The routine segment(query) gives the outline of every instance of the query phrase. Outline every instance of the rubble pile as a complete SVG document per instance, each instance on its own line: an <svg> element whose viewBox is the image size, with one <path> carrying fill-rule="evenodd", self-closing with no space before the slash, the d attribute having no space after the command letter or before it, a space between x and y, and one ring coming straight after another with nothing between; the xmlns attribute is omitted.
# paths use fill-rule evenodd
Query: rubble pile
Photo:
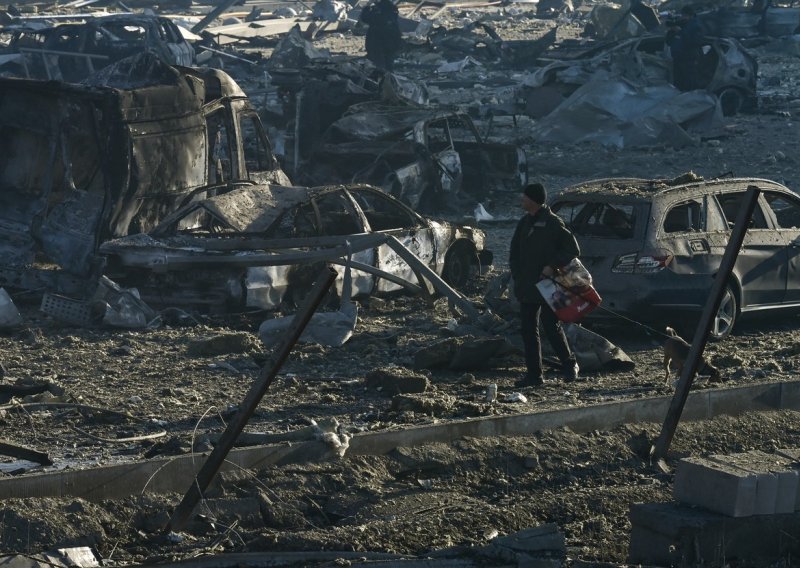
<svg viewBox="0 0 800 568"><path fill-rule="evenodd" d="M59 5L22 1L0 11L0 419L0 485L22 487L33 473L57 477L68 493L8 501L0 530L0 549L22 555L52 550L41 561L51 564L152 563L219 553L260 554L276 564L452 561L464 566L628 561L629 506L639 500L670 501L674 477L648 464L647 450L658 428L652 424L581 433L556 429L511 437L449 436L447 444L414 445L418 432L492 424L536 414L667 399L675 387L664 380L663 331L629 318L606 327L565 326L584 380L567 384L548 371L543 387L524 391L513 386L523 370L518 313L505 268L521 188L542 180L554 196L570 185L607 178L659 180L769 177L791 189L799 187L796 125L799 10L791 6L722 2L693 3L705 35L693 90L677 88L669 39L685 1L617 4L588 0L524 2L398 2L402 46L387 70L364 58L363 2L214 3L86 0ZM798 363L796 317L743 325L705 356L720 371L719 384L699 377L694 390L768 388L778 381L791 394ZM794 409L681 426L668 465L677 466L678 455L770 452L799 446ZM98 504L76 478L100 465L139 473L146 482ZM225 469L185 485L199 506L174 531L175 487L163 488L155 470L185 475L216 459ZM697 226L695 203L675 240L698 255L709 247ZM359 434L386 434L386 446L359 450ZM796 463L785 459L783 477L796 478Z"/></svg>

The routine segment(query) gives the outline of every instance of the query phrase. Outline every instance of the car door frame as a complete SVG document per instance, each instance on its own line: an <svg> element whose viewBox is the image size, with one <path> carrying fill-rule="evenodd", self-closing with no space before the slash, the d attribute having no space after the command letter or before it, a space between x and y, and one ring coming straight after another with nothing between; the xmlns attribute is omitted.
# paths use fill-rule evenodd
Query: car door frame
<svg viewBox="0 0 800 568"><path fill-rule="evenodd" d="M362 186L347 188L349 198L358 211L368 232L393 236L405 247L415 254L421 261L434 270L436 269L437 250L435 237L429 223L421 216L398 200L392 198L379 190ZM357 199L351 194L355 191L365 191L401 210L416 223L413 227L403 227L381 230L373 230L367 217ZM396 275L410 282L419 284L415 271L387 244L382 244L375 248L375 267L379 269ZM388 293L398 291L404 288L400 285L382 278L376 278L374 293ZM395 269L398 265L404 268L400 270Z"/></svg>
<svg viewBox="0 0 800 568"><path fill-rule="evenodd" d="M785 293L784 275L786 262L786 252L782 238L776 231L771 215L767 214L768 206L760 195L753 215L760 213L764 219L766 226L762 228L748 228L734 267L734 273L740 286L739 309L743 312L764 309L780 304ZM720 195L740 194L744 197L746 186L734 186L732 187L714 188L713 195L723 219L728 222L726 245L732 231L732 227L736 214L726 215L725 210L719 199Z"/></svg>
<svg viewBox="0 0 800 568"><path fill-rule="evenodd" d="M776 215L767 198L767 193L778 195L795 204L800 211L800 197L774 188L765 188L759 198L764 200L765 211L776 231L782 238L786 254L786 261L783 271L785 290L781 303L785 306L800 305L800 226L794 227L781 227Z"/></svg>

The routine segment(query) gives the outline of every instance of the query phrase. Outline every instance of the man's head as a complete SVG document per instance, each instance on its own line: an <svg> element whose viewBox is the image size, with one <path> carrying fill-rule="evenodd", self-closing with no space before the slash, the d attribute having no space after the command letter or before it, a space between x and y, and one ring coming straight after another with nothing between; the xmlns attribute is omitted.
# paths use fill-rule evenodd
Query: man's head
<svg viewBox="0 0 800 568"><path fill-rule="evenodd" d="M547 195L544 186L540 183L532 183L523 188L521 205L523 209L532 214L537 212L545 202Z"/></svg>

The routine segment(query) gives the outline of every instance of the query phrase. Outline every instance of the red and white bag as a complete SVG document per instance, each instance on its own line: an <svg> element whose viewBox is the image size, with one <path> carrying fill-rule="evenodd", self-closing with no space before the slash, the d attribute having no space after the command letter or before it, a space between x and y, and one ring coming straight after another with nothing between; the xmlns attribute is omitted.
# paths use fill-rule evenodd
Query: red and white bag
<svg viewBox="0 0 800 568"><path fill-rule="evenodd" d="M560 268L555 276L543 278L536 285L545 300L560 321L573 323L578 321L597 307L601 302L601 298L592 285L592 278L588 271L578 259L573 259L570 263Z"/></svg>

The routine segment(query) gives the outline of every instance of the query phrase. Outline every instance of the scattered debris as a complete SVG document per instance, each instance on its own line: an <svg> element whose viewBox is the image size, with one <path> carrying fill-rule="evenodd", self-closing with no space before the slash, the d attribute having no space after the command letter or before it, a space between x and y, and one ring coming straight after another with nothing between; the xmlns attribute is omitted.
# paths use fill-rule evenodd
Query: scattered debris
<svg viewBox="0 0 800 568"><path fill-rule="evenodd" d="M368 388L378 389L382 395L392 397L398 394L405 393L424 393L430 388L430 380L425 376L400 367L391 367L383 369L378 369L371 371L366 375L364 385Z"/></svg>
<svg viewBox="0 0 800 568"><path fill-rule="evenodd" d="M307 174L316 184L323 180L347 182L353 180L374 185L419 211L432 212L473 210L477 203L495 191L518 191L527 181L527 164L524 152L517 146L484 141L469 115L442 109L425 108L391 107L381 104L362 103L351 107L347 115L334 122L322 136L320 143L311 158Z"/></svg>

